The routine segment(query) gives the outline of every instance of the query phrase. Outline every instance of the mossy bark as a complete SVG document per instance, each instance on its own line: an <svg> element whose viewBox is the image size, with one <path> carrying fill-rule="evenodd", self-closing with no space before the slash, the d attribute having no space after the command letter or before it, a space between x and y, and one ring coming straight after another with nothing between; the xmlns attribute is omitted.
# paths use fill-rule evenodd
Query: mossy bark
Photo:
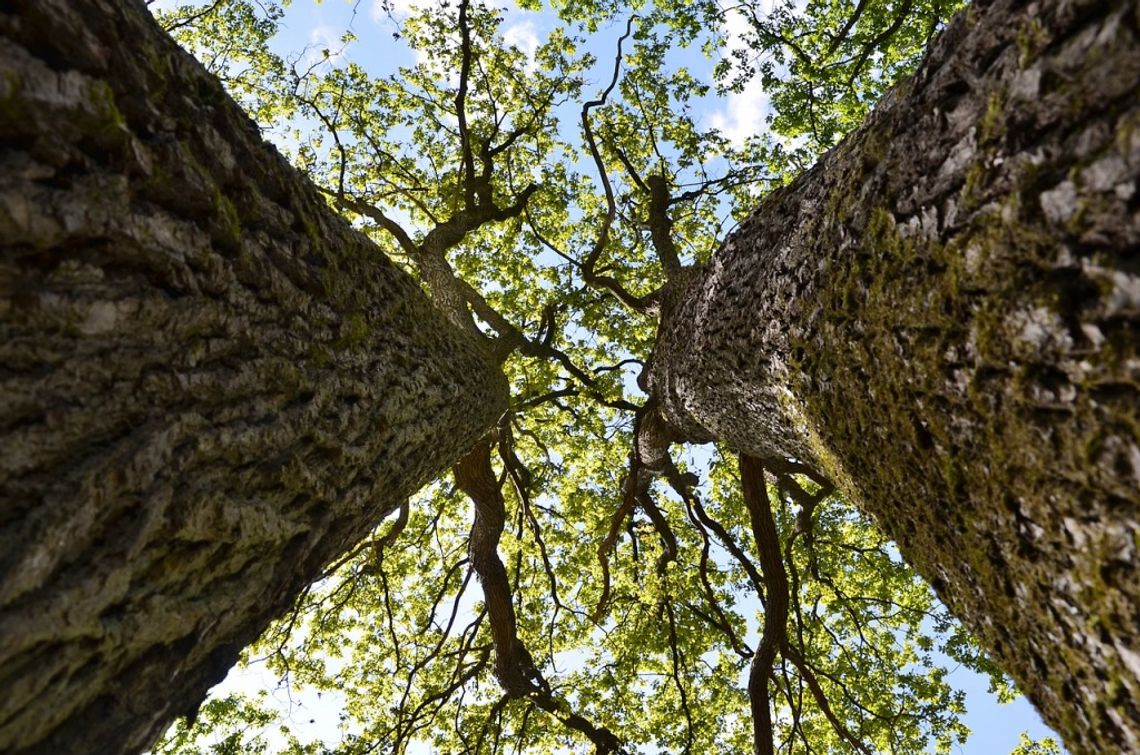
<svg viewBox="0 0 1140 755"><path fill-rule="evenodd" d="M1076 753L1140 752L1140 354L1140 52L1136 2L1083 0L1018 4L1003 1L977 4L956 19L929 52L919 71L889 94L866 124L797 181L766 199L726 243L663 325L649 383L668 420L694 439L715 438L755 456L797 456L826 470L897 541L902 552L978 636Z"/></svg>
<svg viewBox="0 0 1140 755"><path fill-rule="evenodd" d="M248 644L334 556L357 541L414 490L460 457L505 408L506 382L476 342L437 314L416 284L329 209L320 196L269 146L214 79L159 31L140 1L15 0L0 8L0 686L0 750L6 753L117 753L143 750L179 715L191 713Z"/></svg>

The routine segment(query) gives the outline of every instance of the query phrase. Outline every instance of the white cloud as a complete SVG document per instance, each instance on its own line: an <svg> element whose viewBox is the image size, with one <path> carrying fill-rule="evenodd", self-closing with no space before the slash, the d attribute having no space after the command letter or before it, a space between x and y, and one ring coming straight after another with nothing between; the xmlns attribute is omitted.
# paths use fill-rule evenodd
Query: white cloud
<svg viewBox="0 0 1140 755"><path fill-rule="evenodd" d="M339 40L340 32L332 26L326 24L322 24L314 27L310 30L308 43L330 49L330 54L342 46Z"/></svg>
<svg viewBox="0 0 1140 755"><path fill-rule="evenodd" d="M346 59L345 52L347 45L340 40L344 30L336 27L322 24L314 27L310 30L307 46L304 51L302 61L307 66L319 64L324 60L324 64L330 67L337 67L345 64ZM326 58L325 51L328 53Z"/></svg>
<svg viewBox="0 0 1140 755"><path fill-rule="evenodd" d="M534 67L534 62L535 53L539 44L539 40L536 27L531 21L523 21L507 27L503 34L503 39L506 44L515 46L526 55L528 62L527 68L531 71Z"/></svg>
<svg viewBox="0 0 1140 755"><path fill-rule="evenodd" d="M759 135L765 129L765 121L770 105L770 99L757 80L751 80L742 91L731 93L726 99L724 107L713 112L710 117L710 125L718 130L736 146L742 145L748 137Z"/></svg>
<svg viewBox="0 0 1140 755"><path fill-rule="evenodd" d="M748 137L760 134L764 130L766 117L770 106L770 97L764 92L759 78L752 78L741 91L728 94L723 107L710 113L710 123L736 145L741 145ZM731 9L725 15L721 30L725 40L725 57L730 56L735 51L749 51L745 39L749 23L739 11ZM766 15L771 12L775 0L765 0L761 5L760 12Z"/></svg>

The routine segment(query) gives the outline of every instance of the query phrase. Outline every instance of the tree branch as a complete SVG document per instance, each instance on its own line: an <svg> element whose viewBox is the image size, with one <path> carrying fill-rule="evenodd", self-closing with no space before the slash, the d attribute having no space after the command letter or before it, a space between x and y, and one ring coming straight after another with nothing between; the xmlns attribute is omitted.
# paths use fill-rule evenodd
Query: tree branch
<svg viewBox="0 0 1140 755"><path fill-rule="evenodd" d="M776 526L772 513L762 464L758 459L740 454L740 472L743 495L764 573L765 585L768 598L765 610L762 639L752 660L748 684L753 721L753 743L755 755L774 755L775 751L768 685L771 678L777 653L786 642L786 628L789 605L788 586Z"/></svg>
<svg viewBox="0 0 1140 755"><path fill-rule="evenodd" d="M490 441L484 440L453 468L456 484L474 502L475 514L469 544L471 562L483 588L485 606L490 619L494 651L493 671L497 681L509 698L528 697L537 706L553 715L569 728L581 733L593 742L598 753L614 753L622 751L621 741L605 727L597 727L578 714L566 710L567 704L553 696L550 686L537 668L529 651L518 635L509 577L497 551L497 545L505 524L505 506L500 485L490 464Z"/></svg>
<svg viewBox="0 0 1140 755"><path fill-rule="evenodd" d="M455 104L460 141L462 166L464 177L463 185L465 205L469 210L475 206L475 178L474 159L466 113L466 100L471 64L471 40L468 13L470 0L460 0L458 12L458 23L461 41L461 60L458 87L455 99Z"/></svg>
<svg viewBox="0 0 1140 755"><path fill-rule="evenodd" d="M613 73L609 84L599 98L587 102L583 105L580 118L589 151L598 170L606 201L606 212L602 219L598 234L590 251L580 266L581 273L586 284L609 292L621 303L642 314L646 313L648 307L645 301L629 292L615 279L597 274L595 268L608 242L610 229L616 214L616 205L613 189L603 160L599 151L589 116L591 110L604 105L618 81L622 59L622 45L630 37L636 16L631 16L627 22L625 31L618 41Z"/></svg>

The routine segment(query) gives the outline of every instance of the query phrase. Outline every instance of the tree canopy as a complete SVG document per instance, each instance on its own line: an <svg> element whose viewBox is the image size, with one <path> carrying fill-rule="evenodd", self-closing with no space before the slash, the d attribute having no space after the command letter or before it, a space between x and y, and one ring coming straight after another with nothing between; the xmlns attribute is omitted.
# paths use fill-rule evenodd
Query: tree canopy
<svg viewBox="0 0 1140 755"><path fill-rule="evenodd" d="M510 379L511 407L496 429L444 478L409 502L306 591L294 609L247 651L292 687L332 695L343 704L338 742L299 737L265 698L235 693L207 701L194 720L180 722L154 752L406 752L425 742L436 752L662 751L667 752L948 752L965 737L963 694L948 682L948 663L988 673L1000 698L1014 695L1006 680L868 518L846 503L822 473L794 459L757 461L714 446L673 448L637 380L652 352L658 318L688 274L707 260L727 231L764 193L794 177L859 123L890 85L910 70L959 4L943 0L763 2L520 2L513 8L476 0L353 5L354 22L306 48L282 43L295 7L266 0L226 0L178 6L151 1L159 22L201 59L326 197L424 284L437 307L485 342ZM764 130L742 139L709 115L711 100L759 91L770 101ZM522 41L505 21L542 18L543 36ZM1020 752L1054 752L1054 744L1025 741Z"/></svg>

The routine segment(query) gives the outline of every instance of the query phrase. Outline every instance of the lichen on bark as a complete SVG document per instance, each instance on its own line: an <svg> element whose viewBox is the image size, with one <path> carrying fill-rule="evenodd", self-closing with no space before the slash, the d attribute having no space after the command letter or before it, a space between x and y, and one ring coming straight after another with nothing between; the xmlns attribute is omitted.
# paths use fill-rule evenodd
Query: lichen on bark
<svg viewBox="0 0 1140 755"><path fill-rule="evenodd" d="M19 0L0 9L0 458L0 749L7 753L142 751L179 715L189 714L250 642L336 554L355 543L419 486L460 457L505 408L506 382L478 343L446 322L417 285L326 206L319 194L281 158L211 76L161 32L139 2Z"/></svg>
<svg viewBox="0 0 1140 755"><path fill-rule="evenodd" d="M650 384L668 419L692 437L714 437L751 455L798 457L821 467L895 539L903 553L1006 668L1074 752L1140 751L1140 357L1137 352L1140 311L1140 128L1140 46L1134 2L979 3L956 19L931 49L918 72L893 90L866 123L799 180L765 200L724 245L660 331Z"/></svg>

